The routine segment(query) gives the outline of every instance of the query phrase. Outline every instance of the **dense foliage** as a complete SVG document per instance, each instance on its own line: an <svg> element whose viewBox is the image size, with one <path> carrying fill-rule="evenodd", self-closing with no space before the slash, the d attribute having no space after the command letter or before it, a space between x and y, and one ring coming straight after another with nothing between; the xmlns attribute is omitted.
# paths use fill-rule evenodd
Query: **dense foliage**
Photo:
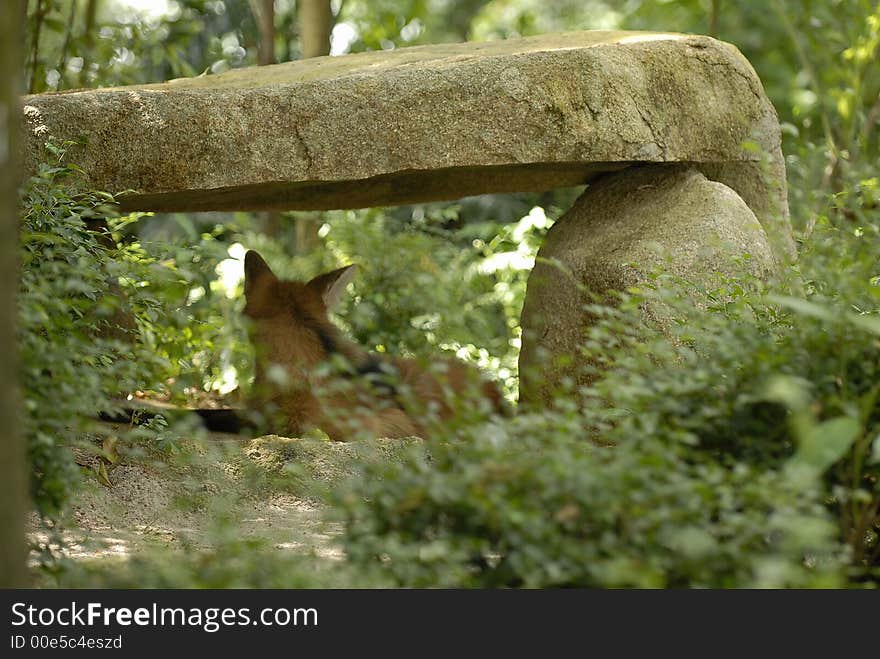
<svg viewBox="0 0 880 659"><path fill-rule="evenodd" d="M809 301L770 292L756 282L731 280L705 291L658 274L654 287L625 295L619 309L596 309L603 319L591 329L584 350L607 370L605 377L581 393L585 406L520 416L514 424L475 428L465 440L430 445L430 461L416 451L406 463L374 466L339 500L346 519L346 547L351 558L368 565L380 558L400 585L495 586L799 586L836 584L845 572L851 579L875 582L880 575L880 546L876 527L880 493L880 322L874 261L878 239L876 226L869 235L835 237L857 261L844 275L833 270L834 293L813 295ZM646 304L663 304L675 320L673 335L645 328L641 309ZM803 256L803 273L817 289L828 285L821 254ZM710 311L694 311L693 298L702 297Z"/></svg>
<svg viewBox="0 0 880 659"><path fill-rule="evenodd" d="M632 2L489 0L349 0L335 4L334 51L373 49L467 38L499 38L571 29L616 28L712 33L737 45L755 66L782 120L792 216L799 247L798 262L782 280L767 284L739 276L700 288L657 271L652 286L622 293L618 308L593 308L600 320L585 338L583 351L604 376L547 411L472 427L408 451L403 460L368 464L331 502L348 555L344 583L419 586L876 586L880 580L880 185L880 67L880 8L859 0L803 4L638 0ZM64 145L53 145L46 167L23 191L21 342L25 400L37 506L55 517L80 478L68 448L82 438L89 418L126 392L152 390L156 395L191 400L248 385L252 360L239 319L241 260L245 247L259 249L282 276L306 277L351 261L362 267L338 320L361 343L374 350L423 356L448 350L489 370L516 396L519 319L527 274L543 234L575 194L489 196L460 202L268 218L248 214L115 217L111 198L102 193L72 195L65 185L77 168L63 159ZM144 18L114 1L30 0L28 77L33 91L153 81L254 63L260 36L247 0L174 0L168 14ZM236 586L335 585L343 583L230 542L211 554L184 557L172 570L147 561L120 572L68 574L66 584ZM275 55L282 60L299 56L294 2L277 1ZM663 305L674 323L662 333L642 322L644 305ZM296 226L306 220L318 228L317 249L303 253ZM145 436L152 445L173 448L176 438L160 425Z"/></svg>
<svg viewBox="0 0 880 659"><path fill-rule="evenodd" d="M230 345L247 350L235 328L237 315L215 303L212 296L193 299L192 290L213 277L218 246L209 234L194 246L116 241L138 218L116 216L112 197L104 193L72 194L67 184L77 168L63 164L66 145L49 144L48 163L25 187L22 198L24 210L21 235L22 277L19 299L19 324L26 426L34 472L33 494L40 513L55 516L63 509L71 486L79 479L67 445L82 435L98 412L118 410L126 395L143 390L184 392L195 387L200 391L206 374L217 376L229 359Z"/></svg>

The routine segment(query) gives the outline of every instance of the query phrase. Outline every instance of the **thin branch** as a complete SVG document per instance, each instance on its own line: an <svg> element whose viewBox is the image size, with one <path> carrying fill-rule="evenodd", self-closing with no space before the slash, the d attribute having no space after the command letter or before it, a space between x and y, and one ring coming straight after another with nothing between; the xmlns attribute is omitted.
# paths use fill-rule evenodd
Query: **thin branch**
<svg viewBox="0 0 880 659"><path fill-rule="evenodd" d="M67 57L72 37L73 29L75 22L77 7L77 0L71 0L70 14L66 28L65 37L62 47L59 59L58 68L59 73L63 75L66 64Z"/></svg>
<svg viewBox="0 0 880 659"><path fill-rule="evenodd" d="M852 148L852 161L855 161L861 153L862 148L867 151L870 138L875 124L880 116L880 95L880 93L865 117L857 138L854 134ZM862 95L860 91L864 85L867 77L875 65L878 54L880 54L880 41L875 46L873 52L866 60L857 78L858 82L858 91L857 96L860 100ZM856 132L855 121L853 127L853 132Z"/></svg>
<svg viewBox="0 0 880 659"><path fill-rule="evenodd" d="M96 20L98 0L88 0L86 7L86 14L83 35L83 49L82 56L83 62L79 77L79 86L84 87L86 83L86 78L89 66L89 56L94 46L94 32Z"/></svg>
<svg viewBox="0 0 880 659"><path fill-rule="evenodd" d="M875 125L880 119L880 93L867 114L862 128L860 140L866 150L872 133L874 131Z"/></svg>
<svg viewBox="0 0 880 659"><path fill-rule="evenodd" d="M708 27L709 35L717 39L720 14L720 10L721 0L711 0Z"/></svg>
<svg viewBox="0 0 880 659"><path fill-rule="evenodd" d="M274 16L274 0L262 0L260 8L260 14L257 18L260 32L260 40L258 48L258 65L267 65L275 63L274 46L275 37Z"/></svg>
<svg viewBox="0 0 880 659"><path fill-rule="evenodd" d="M826 95L822 86L796 30L789 17L781 0L775 0L772 5L780 18L787 34L794 46L800 65L806 73L815 94L819 101L820 117L829 154L823 173L819 189L824 191L829 188L839 161L839 148L836 142L826 106ZM808 240L814 230L818 217L818 209L813 209L803 234L803 240Z"/></svg>
<svg viewBox="0 0 880 659"><path fill-rule="evenodd" d="M36 79L38 66L38 53L40 37L43 20L45 16L44 4L44 0L37 0L37 4L34 16L35 23L31 57L30 62L30 77L28 87L28 92L32 94L35 92Z"/></svg>
<svg viewBox="0 0 880 659"><path fill-rule="evenodd" d="M782 0L775 0L773 5L782 22L786 32L795 48L800 65L807 74L814 92L819 100L820 116L826 139L831 150L836 155L838 150L829 119L825 103L826 95L813 66L786 11Z"/></svg>

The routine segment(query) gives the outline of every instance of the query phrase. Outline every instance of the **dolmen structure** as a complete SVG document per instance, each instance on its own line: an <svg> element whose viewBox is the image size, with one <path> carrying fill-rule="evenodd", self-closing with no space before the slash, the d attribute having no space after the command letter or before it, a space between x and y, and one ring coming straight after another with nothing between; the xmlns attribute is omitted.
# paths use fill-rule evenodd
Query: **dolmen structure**
<svg viewBox="0 0 880 659"><path fill-rule="evenodd" d="M36 170L47 138L85 141L67 153L85 172L79 184L118 194L123 211L312 210L384 206L453 199L484 193L536 191L588 184L573 208L552 226L529 281L522 321L521 399L545 401L565 369L553 370L554 357L576 354L590 320L583 308L584 289L599 293L636 286L660 260L675 273L748 271L765 277L794 258L778 119L754 70L734 46L703 36L638 32L589 31L493 42L424 46L306 60L147 85L44 94L24 98L25 174Z"/></svg>

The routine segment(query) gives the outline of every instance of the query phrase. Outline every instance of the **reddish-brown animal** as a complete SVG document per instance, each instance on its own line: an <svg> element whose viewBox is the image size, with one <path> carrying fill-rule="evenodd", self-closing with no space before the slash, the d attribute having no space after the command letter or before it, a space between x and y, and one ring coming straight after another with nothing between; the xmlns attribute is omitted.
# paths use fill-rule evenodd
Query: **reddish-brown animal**
<svg viewBox="0 0 880 659"><path fill-rule="evenodd" d="M251 333L257 352L255 390L260 409L273 411L274 431L296 436L315 428L322 430L332 439L343 441L363 436L386 437L423 436L432 425L447 423L465 406L472 408L482 406L489 413L504 413L505 407L503 397L495 385L482 379L475 369L457 360L441 357L424 367L413 359L395 358L368 352L347 338L327 317L356 273L356 266L347 266L318 276L306 283L280 280L256 251L249 251L245 258L245 315L251 319Z"/></svg>

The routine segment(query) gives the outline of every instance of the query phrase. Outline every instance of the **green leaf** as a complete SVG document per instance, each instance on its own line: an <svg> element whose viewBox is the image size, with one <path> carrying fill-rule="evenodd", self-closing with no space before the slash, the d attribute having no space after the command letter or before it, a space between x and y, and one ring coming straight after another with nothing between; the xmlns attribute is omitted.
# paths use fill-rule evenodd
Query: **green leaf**
<svg viewBox="0 0 880 659"><path fill-rule="evenodd" d="M801 299L787 296L769 295L767 298L769 302L782 306L800 315L814 318L831 322L842 319L847 321L858 328L880 336L880 318L874 315L860 314L851 312L841 313L837 310Z"/></svg>
<svg viewBox="0 0 880 659"><path fill-rule="evenodd" d="M802 436L799 446L794 458L798 462L804 463L823 472L843 457L859 436L861 427L858 421L851 417L838 417L810 427Z"/></svg>
<svg viewBox="0 0 880 659"><path fill-rule="evenodd" d="M856 326L880 337L880 317L868 315L859 315L853 314L850 318L851 322Z"/></svg>
<svg viewBox="0 0 880 659"><path fill-rule="evenodd" d="M833 310L812 302L798 298L788 296L772 295L768 295L768 301L786 308L798 314L823 320L831 321L840 317Z"/></svg>

